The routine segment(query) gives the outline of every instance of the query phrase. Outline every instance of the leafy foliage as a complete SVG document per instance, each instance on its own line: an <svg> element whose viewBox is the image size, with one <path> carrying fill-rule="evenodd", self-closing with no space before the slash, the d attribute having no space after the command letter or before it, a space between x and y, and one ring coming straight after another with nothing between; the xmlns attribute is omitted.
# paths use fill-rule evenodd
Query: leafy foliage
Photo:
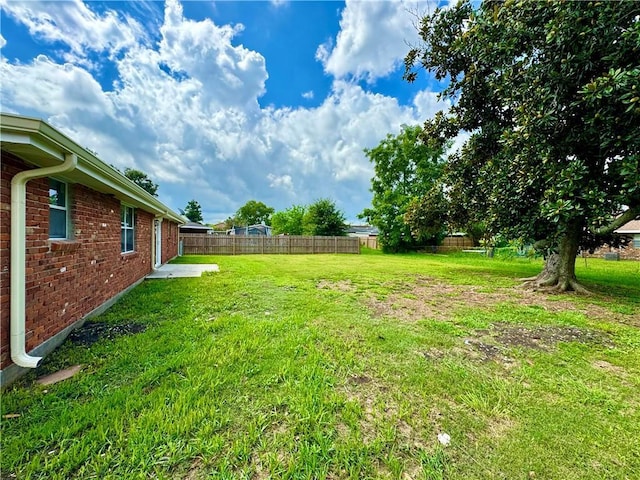
<svg viewBox="0 0 640 480"><path fill-rule="evenodd" d="M334 202L329 199L320 199L309 205L303 219L303 233L306 235L331 236L342 236L346 235L346 231L345 216L336 206Z"/></svg>
<svg viewBox="0 0 640 480"><path fill-rule="evenodd" d="M235 218L240 225L254 225L263 223L270 226L270 220L271 216L275 211L273 208L269 207L262 202L259 202L255 200L250 200L237 211Z"/></svg>
<svg viewBox="0 0 640 480"><path fill-rule="evenodd" d="M183 213L190 221L195 222L199 222L199 223L203 222L202 210L200 204L195 200L190 200L187 204L185 208Z"/></svg>
<svg viewBox="0 0 640 480"><path fill-rule="evenodd" d="M124 176L132 181L152 195L157 197L158 184L153 182L149 176L145 173L139 170L130 168L125 168L124 172Z"/></svg>
<svg viewBox="0 0 640 480"><path fill-rule="evenodd" d="M405 79L416 80L416 64L434 73L436 78L450 82L442 95L455 100L455 105L426 122L422 138L436 148L463 130L472 134L460 151L450 157L446 178L452 207L451 218L460 224L483 221L490 232L544 245L548 253L555 252L562 257L558 287L565 290L575 277L574 262L578 248L610 242L612 230L640 215L640 54L640 2L569 2L485 1L476 11L468 1L446 10L437 10L422 20L420 33L425 45L411 50L405 59Z"/></svg>
<svg viewBox="0 0 640 480"><path fill-rule="evenodd" d="M294 205L287 209L274 213L271 218L272 231L274 235L284 234L291 235L303 235L303 222L306 211L306 207L301 205Z"/></svg>
<svg viewBox="0 0 640 480"><path fill-rule="evenodd" d="M226 217L228 218L224 220L224 225L226 230L232 229L234 226L235 225L238 223L235 217Z"/></svg>
<svg viewBox="0 0 640 480"><path fill-rule="evenodd" d="M372 179L371 191L373 192L372 207L364 210L359 217L378 227L380 233L379 240L384 251L396 252L409 250L418 242L435 244L446 227L444 221L427 227L432 234L427 235L427 229L423 228L416 230L417 236L412 235L412 229L405 221L405 214L409 205L414 198L426 195L442 175L443 165L443 146L431 146L420 141L421 126L403 126L402 131L396 136L389 134L379 145L372 149L365 149L365 153L374 165L375 175Z"/></svg>
<svg viewBox="0 0 640 480"><path fill-rule="evenodd" d="M447 226L448 204L440 185L433 187L425 196L419 198L415 198L408 204L404 219L405 224L410 227L412 236L420 242L426 243L432 245L437 245L441 242L445 235Z"/></svg>

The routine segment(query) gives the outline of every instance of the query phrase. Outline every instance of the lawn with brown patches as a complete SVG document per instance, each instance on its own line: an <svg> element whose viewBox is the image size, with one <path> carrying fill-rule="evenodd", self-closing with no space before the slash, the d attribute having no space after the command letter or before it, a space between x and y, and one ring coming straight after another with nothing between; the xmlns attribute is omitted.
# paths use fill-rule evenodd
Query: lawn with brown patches
<svg viewBox="0 0 640 480"><path fill-rule="evenodd" d="M98 319L100 331L116 333L135 322L146 328L120 335L104 335L86 346L69 341L46 359L43 366L3 394L1 423L3 446L0 468L3 478L220 478L414 479L527 478L600 479L627 479L640 470L640 414L637 393L640 389L640 287L635 263L591 261L577 264L579 278L597 295L587 297L565 294L551 296L517 289L518 278L534 275L543 264L536 260L504 261L479 257L369 254L352 255L209 257L179 258L179 262L210 262L220 265L221 272L200 278L144 282ZM37 375L72 365L84 365L75 377L45 388L33 382Z"/></svg>

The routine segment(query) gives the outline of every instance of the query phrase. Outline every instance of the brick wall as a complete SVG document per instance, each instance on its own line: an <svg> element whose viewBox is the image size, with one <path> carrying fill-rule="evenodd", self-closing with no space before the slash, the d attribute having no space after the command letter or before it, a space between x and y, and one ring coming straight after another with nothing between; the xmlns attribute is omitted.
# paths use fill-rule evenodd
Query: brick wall
<svg viewBox="0 0 640 480"><path fill-rule="evenodd" d="M179 228L176 223L165 220L162 223L162 230L161 234L162 244L162 255L161 259L163 264L167 262L178 255L178 248Z"/></svg>
<svg viewBox="0 0 640 480"><path fill-rule="evenodd" d="M120 254L120 201L110 195L103 194L79 184L69 184L70 196L70 219L73 238L67 241L49 241L48 179L37 179L27 183L26 256L26 348L28 352L87 314L150 272L152 268L151 256L153 215L136 208L135 237L135 253ZM20 159L2 152L0 185L0 369L11 363L9 349L10 299L10 181L16 173L27 168ZM167 243L167 258L177 255L177 233L174 254L171 249L173 244ZM171 239L171 222L166 222L167 238Z"/></svg>

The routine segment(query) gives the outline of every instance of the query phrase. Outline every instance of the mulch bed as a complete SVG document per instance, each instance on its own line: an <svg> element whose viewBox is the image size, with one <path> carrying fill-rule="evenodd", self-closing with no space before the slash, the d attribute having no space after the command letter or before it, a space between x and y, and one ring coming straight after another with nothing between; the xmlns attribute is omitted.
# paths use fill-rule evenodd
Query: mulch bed
<svg viewBox="0 0 640 480"><path fill-rule="evenodd" d="M121 336L139 333L146 330L146 324L132 322L121 324L111 324L95 322L87 322L81 327L73 331L68 338L73 344L87 346L91 345L101 339L114 339Z"/></svg>

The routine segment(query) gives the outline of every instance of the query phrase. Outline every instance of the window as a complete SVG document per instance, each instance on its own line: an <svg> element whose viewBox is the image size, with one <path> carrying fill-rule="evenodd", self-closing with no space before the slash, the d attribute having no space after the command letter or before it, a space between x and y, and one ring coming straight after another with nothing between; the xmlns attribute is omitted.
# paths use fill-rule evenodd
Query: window
<svg viewBox="0 0 640 480"><path fill-rule="evenodd" d="M634 248L640 248L640 234L635 234L633 240L633 244Z"/></svg>
<svg viewBox="0 0 640 480"><path fill-rule="evenodd" d="M66 239L68 230L67 187L65 183L53 179L49 179L49 238L56 239Z"/></svg>
<svg viewBox="0 0 640 480"><path fill-rule="evenodd" d="M134 243L135 233L135 219L134 208L122 204L121 213L121 253L133 252L135 247Z"/></svg>

